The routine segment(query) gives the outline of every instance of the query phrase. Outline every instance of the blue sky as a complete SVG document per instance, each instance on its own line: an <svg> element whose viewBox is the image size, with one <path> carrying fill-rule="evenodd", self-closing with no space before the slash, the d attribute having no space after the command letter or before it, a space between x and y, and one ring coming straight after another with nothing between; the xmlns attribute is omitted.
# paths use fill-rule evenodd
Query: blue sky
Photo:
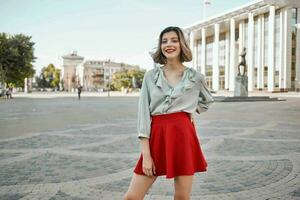
<svg viewBox="0 0 300 200"><path fill-rule="evenodd" d="M0 0L0 32L5 32L11 34L21 33L32 36L32 39L35 43L35 55L37 59L34 65L38 72L43 67L52 62L57 68L62 66L62 56L76 50L78 54L85 57L85 60L96 59L111 59L117 62L123 62L140 65L143 69L149 69L152 67L151 58L148 53L156 44L156 38L161 30L166 27L172 25L183 27L193 23L202 19L202 0L183 0L179 1L165 0L76 0L28 0L24 1L16 0ZM207 12L207 16L212 16L249 2L246 0L234 0L230 1L220 0L211 0L212 3Z"/></svg>

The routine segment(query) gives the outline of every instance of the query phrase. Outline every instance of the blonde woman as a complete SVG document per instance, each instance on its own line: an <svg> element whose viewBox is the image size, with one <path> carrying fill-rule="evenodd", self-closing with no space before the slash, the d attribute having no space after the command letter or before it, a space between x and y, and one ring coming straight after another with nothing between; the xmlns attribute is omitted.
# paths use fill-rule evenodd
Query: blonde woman
<svg viewBox="0 0 300 200"><path fill-rule="evenodd" d="M157 67L146 72L143 80L138 108L138 137L142 147L142 151L139 159L136 164L131 182L128 190L124 197L125 200L142 200L151 186L155 181L158 176L166 176L167 179L174 178L175 193L173 198L176 200L190 198L194 173L199 172L203 172L207 170L207 163L201 149L192 115L195 112L200 113L206 111L214 99L209 91L205 81L205 76L201 74L194 69L184 65L183 62L188 62L192 60L192 53L186 42L184 35L181 29L177 27L167 27L160 33L157 51L153 55L153 61L162 65Z"/></svg>

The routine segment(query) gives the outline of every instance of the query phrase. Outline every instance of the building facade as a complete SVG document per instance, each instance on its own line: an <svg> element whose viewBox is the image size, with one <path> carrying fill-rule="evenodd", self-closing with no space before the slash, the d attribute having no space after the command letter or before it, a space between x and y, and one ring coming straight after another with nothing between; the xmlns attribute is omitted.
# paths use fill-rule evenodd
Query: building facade
<svg viewBox="0 0 300 200"><path fill-rule="evenodd" d="M112 79L113 78L113 74L117 72L130 69L134 69L139 70L139 66L130 65L123 63L114 62L109 60L104 61L96 60L86 60L78 69L78 77L83 86L84 90L89 91L101 89L107 89L107 86Z"/></svg>
<svg viewBox="0 0 300 200"><path fill-rule="evenodd" d="M193 61L189 64L194 68L205 74L208 86L214 91L223 90L234 91L234 83L238 70L238 65L241 59L240 54L245 47L246 49L246 74L248 77L248 91L261 90L271 92L282 91L300 91L300 31L299 27L300 19L300 1L296 0L283 0L279 1L271 0L257 0L240 7L218 15L193 24L184 28L185 33L188 35L190 46L193 53Z"/></svg>
<svg viewBox="0 0 300 200"><path fill-rule="evenodd" d="M71 91L78 86L77 85L76 68L83 62L84 58L84 57L77 55L77 53L75 50L73 53L63 56L62 55L63 61L63 86L65 91Z"/></svg>
<svg viewBox="0 0 300 200"><path fill-rule="evenodd" d="M120 71L130 69L134 69L139 70L139 66L135 65L131 65L123 63L114 62L110 60L100 61L102 60L88 60L84 61L84 57L77 55L77 51L62 57L63 59L63 66L64 72L63 76L64 84L64 89L67 91L74 91L78 85L81 85L85 91L96 91L106 89L108 84L112 79L114 73Z"/></svg>

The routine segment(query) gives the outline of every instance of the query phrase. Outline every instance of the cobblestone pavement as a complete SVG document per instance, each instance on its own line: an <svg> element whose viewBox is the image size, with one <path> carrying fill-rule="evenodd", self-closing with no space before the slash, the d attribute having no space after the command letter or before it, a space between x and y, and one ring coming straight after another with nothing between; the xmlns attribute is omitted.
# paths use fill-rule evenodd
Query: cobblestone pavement
<svg viewBox="0 0 300 200"><path fill-rule="evenodd" d="M71 199L80 200L98 199L109 200L120 199L127 190L133 173L133 169L139 157L140 150L136 130L137 97L100 97L96 98L90 97L79 101L75 98L43 99L28 99L16 98L11 101L5 100L0 100L0 200L33 200L37 199L46 200L67 200ZM197 200L201 199L265 199L300 199L300 98L287 98L287 101L273 102L263 102L215 103L208 112L196 116L198 133L203 151L206 156L209 166L207 173L195 173L191 199ZM173 179L166 179L163 175L156 180L144 199L173 199L174 186Z"/></svg>

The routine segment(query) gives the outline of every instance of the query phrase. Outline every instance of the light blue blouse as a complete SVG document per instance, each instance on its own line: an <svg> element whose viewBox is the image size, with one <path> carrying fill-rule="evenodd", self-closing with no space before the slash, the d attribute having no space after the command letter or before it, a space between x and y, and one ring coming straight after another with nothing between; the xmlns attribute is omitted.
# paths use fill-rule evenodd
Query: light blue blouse
<svg viewBox="0 0 300 200"><path fill-rule="evenodd" d="M210 104L214 102L214 100L207 86L204 75L192 68L186 67L180 80L175 87L171 86L166 79L163 72L163 66L158 66L146 72L143 79L138 106L138 116L137 120L138 138L140 139L143 137L150 138L151 124L151 115L156 115L184 111L184 112L193 113L195 112L199 114L208 110Z"/></svg>

